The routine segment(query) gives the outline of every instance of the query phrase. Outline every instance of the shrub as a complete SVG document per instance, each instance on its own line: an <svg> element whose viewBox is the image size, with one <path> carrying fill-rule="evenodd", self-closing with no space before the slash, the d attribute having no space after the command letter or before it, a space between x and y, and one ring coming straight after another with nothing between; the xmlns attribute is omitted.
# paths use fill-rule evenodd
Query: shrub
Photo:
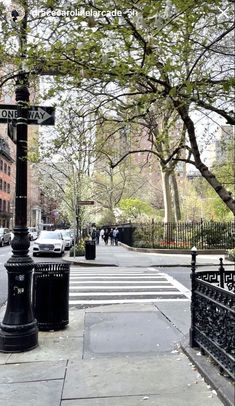
<svg viewBox="0 0 235 406"><path fill-rule="evenodd" d="M84 240L80 240L78 244L74 246L70 249L70 257L74 256L74 249L75 251L75 256L85 256L85 244Z"/></svg>
<svg viewBox="0 0 235 406"><path fill-rule="evenodd" d="M235 248L228 250L228 259L231 261L235 262Z"/></svg>
<svg viewBox="0 0 235 406"><path fill-rule="evenodd" d="M148 241L144 240L146 241L140 240L142 241L135 241L133 245L133 247L138 248L152 248L152 243Z"/></svg>

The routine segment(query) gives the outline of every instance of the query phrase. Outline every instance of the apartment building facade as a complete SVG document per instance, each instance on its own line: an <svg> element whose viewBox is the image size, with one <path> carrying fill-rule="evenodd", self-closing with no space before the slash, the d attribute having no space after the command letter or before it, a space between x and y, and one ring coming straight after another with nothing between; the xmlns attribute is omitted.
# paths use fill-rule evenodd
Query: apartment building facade
<svg viewBox="0 0 235 406"><path fill-rule="evenodd" d="M12 168L14 165L14 160L11 155L9 146L4 139L0 137L0 227L4 227L11 228L12 224L12 219L13 215L12 208L12 187L13 183L12 181L13 173Z"/></svg>

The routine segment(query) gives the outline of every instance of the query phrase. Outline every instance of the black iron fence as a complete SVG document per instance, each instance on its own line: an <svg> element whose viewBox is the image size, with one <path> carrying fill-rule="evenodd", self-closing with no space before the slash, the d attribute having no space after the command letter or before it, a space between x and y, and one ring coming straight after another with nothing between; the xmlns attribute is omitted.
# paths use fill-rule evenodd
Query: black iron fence
<svg viewBox="0 0 235 406"><path fill-rule="evenodd" d="M152 221L151 223L139 224L131 224L119 225L120 235L120 241L131 246L145 248L171 248L178 249L182 248L189 249L193 246L195 246L199 249L227 249L235 247L235 222L228 222L224 223L220 222L204 222L202 221L197 223L193 222L187 223L182 222L176 223L170 223L156 222Z"/></svg>
<svg viewBox="0 0 235 406"><path fill-rule="evenodd" d="M196 253L192 252L192 272L191 276L192 280L191 318L190 341L191 347L200 347L202 354L207 354L213 358L219 366L220 372L225 372L235 379L235 285L235 270L225 270L222 259L220 259L220 265L218 271L196 271Z"/></svg>

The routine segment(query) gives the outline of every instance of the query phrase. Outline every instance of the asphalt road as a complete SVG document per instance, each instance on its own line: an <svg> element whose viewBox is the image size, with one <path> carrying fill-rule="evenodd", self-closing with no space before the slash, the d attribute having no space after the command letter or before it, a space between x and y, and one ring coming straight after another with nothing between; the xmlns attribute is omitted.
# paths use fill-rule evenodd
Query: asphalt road
<svg viewBox="0 0 235 406"><path fill-rule="evenodd" d="M11 246L3 246L5 247L0 247L0 306L6 302L7 296L8 284L7 271L4 265L11 256ZM61 257L43 256L39 256L41 257L33 257L34 262L59 262L61 261ZM32 255L32 241L30 249L29 254Z"/></svg>
<svg viewBox="0 0 235 406"><path fill-rule="evenodd" d="M191 269L187 267L171 267L167 268L163 267L159 268L155 268L161 270L159 271L169 275L175 279L183 285L188 289L190 290L191 288L191 281L190 277Z"/></svg>

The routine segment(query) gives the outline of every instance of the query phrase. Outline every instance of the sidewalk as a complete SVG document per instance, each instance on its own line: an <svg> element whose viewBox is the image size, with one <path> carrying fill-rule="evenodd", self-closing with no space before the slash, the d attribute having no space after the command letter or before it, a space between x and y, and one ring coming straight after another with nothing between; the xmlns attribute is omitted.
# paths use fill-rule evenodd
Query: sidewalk
<svg viewBox="0 0 235 406"><path fill-rule="evenodd" d="M166 254L149 252L147 253L132 251L121 245L115 246L106 245L102 242L96 246L96 260L86 260L85 257L69 257L68 252L63 258L63 260L68 261L76 265L87 266L110 266L135 267L142 266L140 267L162 266L167 267L165 266L173 267L184 266L191 267L191 253L189 249L188 254ZM197 256L197 265L202 266L209 266L214 265L219 266L219 259L220 257L224 258L224 255L218 254L208 254L200 255ZM233 263L227 260L223 264L231 264Z"/></svg>
<svg viewBox="0 0 235 406"><path fill-rule="evenodd" d="M188 339L189 314L184 303L170 302L172 303L142 304L129 304L101 306L85 309L70 308L70 322L66 329L55 332L39 332L39 346L31 351L15 354L0 354L0 406L74 406L136 406L140 405L153 406L221 406L222 404L215 391L204 380L194 365L180 348L180 342ZM151 266L156 260L155 255L132 253L122 247L105 247L99 246L97 252L97 261L103 260L113 262L122 266ZM0 312L0 321L6 310L2 308ZM203 358L196 350L195 357L199 359ZM223 379L217 386L226 385ZM186 264L190 260L190 256L184 259ZM164 262L162 255L156 258ZM180 321L175 319L181 315ZM172 261L168 256L167 261Z"/></svg>

